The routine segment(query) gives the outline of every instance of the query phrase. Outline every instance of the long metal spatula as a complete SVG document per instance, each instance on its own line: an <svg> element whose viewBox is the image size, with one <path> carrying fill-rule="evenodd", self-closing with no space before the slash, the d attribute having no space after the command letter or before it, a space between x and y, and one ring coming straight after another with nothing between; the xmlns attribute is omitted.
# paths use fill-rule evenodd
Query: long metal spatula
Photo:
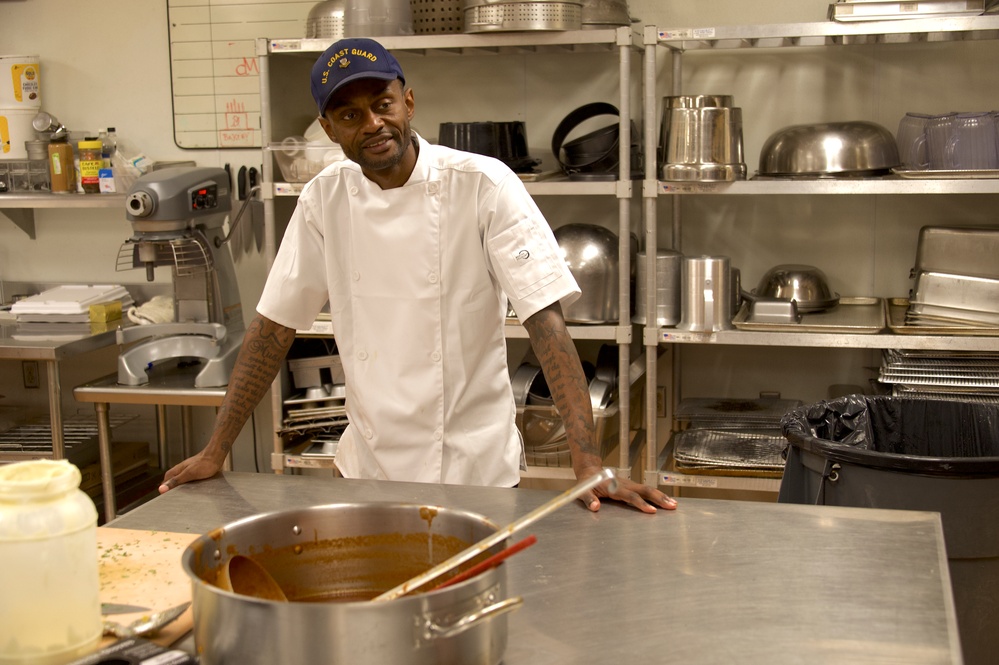
<svg viewBox="0 0 999 665"><path fill-rule="evenodd" d="M605 481L610 481L610 491L616 490L616 477L613 469L605 468L600 473L585 480L550 501L543 504L528 514L501 528L489 536L421 574L371 599L376 602L395 599L406 595L456 568L533 523L575 500L588 491Z"/></svg>

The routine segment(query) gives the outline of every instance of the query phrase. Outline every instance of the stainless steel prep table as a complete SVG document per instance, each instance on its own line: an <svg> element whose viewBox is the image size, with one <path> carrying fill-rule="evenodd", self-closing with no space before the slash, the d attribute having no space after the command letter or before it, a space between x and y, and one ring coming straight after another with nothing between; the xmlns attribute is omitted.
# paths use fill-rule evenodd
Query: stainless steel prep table
<svg viewBox="0 0 999 665"><path fill-rule="evenodd" d="M184 456L192 454L187 428L190 418L190 407L201 406L220 407L226 393L226 387L194 388L195 377L203 367L197 364L181 367L168 363L148 369L148 383L138 386L120 385L115 374L75 388L74 395L78 401L94 403L98 424L98 439L102 478L105 518L108 522L116 517L116 503L114 493L114 476L111 459L111 432L109 410L112 403L156 406L158 417L158 455L161 465L166 458L165 406L182 406ZM231 469L231 454L226 459L226 470Z"/></svg>
<svg viewBox="0 0 999 665"><path fill-rule="evenodd" d="M0 322L0 360L33 360L45 363L47 377L50 423L52 433L53 459L63 459L65 455L61 406L61 385L59 363L67 358L95 351L116 344L115 328L110 328L103 332L82 335L74 339L46 338L40 335L37 339L26 336L18 336L19 327L17 322Z"/></svg>
<svg viewBox="0 0 999 665"><path fill-rule="evenodd" d="M618 504L605 502L597 515L574 503L534 525L538 544L507 561L510 594L524 596L524 607L510 616L509 641L503 665L638 662L663 664L820 663L962 663L940 517L936 513L694 499L684 499L677 511L646 515ZM256 513L329 503L386 501L438 505L475 511L502 525L525 514L556 494L538 490L483 488L228 472L219 477L179 487L111 522L111 527L200 533ZM183 646L194 648L190 637Z"/></svg>

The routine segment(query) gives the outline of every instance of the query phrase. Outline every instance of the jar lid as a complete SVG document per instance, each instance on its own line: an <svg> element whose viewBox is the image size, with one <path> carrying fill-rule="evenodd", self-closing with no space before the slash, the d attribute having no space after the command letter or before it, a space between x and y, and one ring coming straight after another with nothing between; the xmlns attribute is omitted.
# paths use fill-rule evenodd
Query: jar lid
<svg viewBox="0 0 999 665"><path fill-rule="evenodd" d="M78 149L82 150L87 149L100 149L104 146L101 140L97 139L98 140L82 140L78 142Z"/></svg>
<svg viewBox="0 0 999 665"><path fill-rule="evenodd" d="M0 466L0 499L24 499L48 495L60 494L78 487L82 477L78 468L66 460L31 460Z"/></svg>

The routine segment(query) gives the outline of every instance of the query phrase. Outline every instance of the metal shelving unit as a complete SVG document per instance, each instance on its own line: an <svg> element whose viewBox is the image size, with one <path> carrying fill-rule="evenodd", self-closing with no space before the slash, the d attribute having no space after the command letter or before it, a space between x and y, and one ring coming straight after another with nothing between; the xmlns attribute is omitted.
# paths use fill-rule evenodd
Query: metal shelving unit
<svg viewBox="0 0 999 665"><path fill-rule="evenodd" d="M671 96L682 94L682 61L685 53L732 49L754 50L811 47L848 47L853 45L941 43L999 39L999 16L990 16L841 23L831 21L811 23L662 29L649 25L644 32L644 145L646 154L655 154L657 143L656 57L659 48L666 48L671 56L672 82ZM999 179L931 179L894 176L880 179L832 179L786 180L758 178L728 183L682 183L658 181L657 164L647 162L643 187L643 212L647 247L658 247L657 204L659 197L668 197L673 207L673 236L678 239L681 226L679 201L684 196L858 195L999 195ZM647 348L646 391L653 395L658 385L656 350L663 346L691 344L869 349L945 349L953 351L999 351L999 337L985 337L882 333L874 334L725 331L710 334L685 332L669 328L645 327L642 341ZM777 491L780 480L717 475L701 476L673 472L666 468L668 450L658 450L657 413L653 399L646 407L646 432L650 440L646 450L646 484L738 490ZM647 271L647 311L655 311L655 271ZM674 390L679 370L673 368Z"/></svg>
<svg viewBox="0 0 999 665"><path fill-rule="evenodd" d="M380 37L379 41L391 51L444 59L462 55L489 55L497 57L528 54L603 53L616 57L619 73L619 136L621 172L617 181L579 182L560 177L524 183L531 196L591 196L614 197L618 200L619 237L627 238L631 232L631 201L633 197L630 163L632 105L631 56L642 51L641 35L627 26L613 29L554 32L528 32ZM622 243L619 258L621 281L619 310L622 314L617 325L572 325L569 332L575 340L602 340L619 346L619 368L620 442L630 441L630 402L629 361L633 330L630 318L630 255L627 243ZM272 58L303 58L309 65L330 45L327 39L258 39L257 44L258 67L260 71L262 143L267 147L274 139L275 113L271 103L270 79ZM269 269L276 252L276 233L275 198L298 197L304 184L277 181L273 157L264 149L262 193L264 204L264 255ZM314 462L286 454L280 436L275 435L272 468L280 474L286 468L315 467ZM531 467L524 477L566 480L574 478L571 468ZM272 411L275 424L283 421L282 382L280 375L272 388ZM618 463L620 474L630 473L632 460L637 452L627 445L620 445ZM332 335L331 325L318 321L309 331L299 331L302 336L323 337ZM527 339L526 331L518 324L507 324L504 331L508 339Z"/></svg>

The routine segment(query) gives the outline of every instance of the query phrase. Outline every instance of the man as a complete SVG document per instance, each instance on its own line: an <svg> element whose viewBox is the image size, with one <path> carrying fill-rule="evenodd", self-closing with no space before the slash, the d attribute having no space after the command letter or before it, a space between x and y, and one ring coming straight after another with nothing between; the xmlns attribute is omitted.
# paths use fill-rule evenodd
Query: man
<svg viewBox="0 0 999 665"><path fill-rule="evenodd" d="M601 471L587 386L577 352L566 329L559 301L578 298L580 291L560 255L551 229L516 175L498 160L429 144L410 130L416 103L397 60L373 39L344 39L332 45L312 67L311 86L323 128L349 159L329 166L304 187L241 348L213 434L204 450L168 471L160 491L216 474L250 413L267 392L299 329L309 327L327 299L345 376L349 424L338 445L336 464L345 477L500 486L517 486L523 453L508 370L503 328L507 298L523 322L565 425L576 477L581 480ZM675 502L657 489L622 479L612 497L647 512L675 508ZM597 511L606 483L583 497L584 504Z"/></svg>

